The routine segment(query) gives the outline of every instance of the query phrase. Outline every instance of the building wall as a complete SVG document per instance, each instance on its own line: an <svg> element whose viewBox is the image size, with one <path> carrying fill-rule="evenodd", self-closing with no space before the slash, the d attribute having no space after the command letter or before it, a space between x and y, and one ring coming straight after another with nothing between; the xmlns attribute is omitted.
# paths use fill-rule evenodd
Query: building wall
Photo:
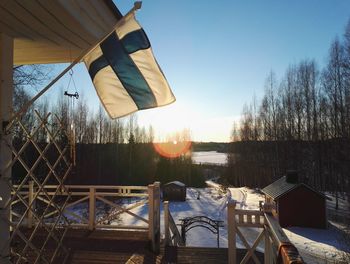
<svg viewBox="0 0 350 264"><path fill-rule="evenodd" d="M327 228L326 217L325 198L302 185L297 188L291 191L280 198L279 199L277 204L278 208L279 222L282 227L297 226L303 227L320 228Z"/></svg>

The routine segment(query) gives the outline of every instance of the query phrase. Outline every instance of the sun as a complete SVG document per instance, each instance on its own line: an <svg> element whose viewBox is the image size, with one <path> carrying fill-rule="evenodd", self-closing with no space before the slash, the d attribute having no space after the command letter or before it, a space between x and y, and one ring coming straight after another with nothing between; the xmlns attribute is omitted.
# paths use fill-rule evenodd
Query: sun
<svg viewBox="0 0 350 264"><path fill-rule="evenodd" d="M166 141L173 140L173 144L177 144L180 139L174 138L176 134L181 134L183 130L190 128L190 119L189 110L187 107L174 103L174 104L160 108L158 108L153 117L151 123L157 136L158 141Z"/></svg>
<svg viewBox="0 0 350 264"><path fill-rule="evenodd" d="M191 138L189 130L190 126L191 117L189 109L183 105L175 103L174 104L167 106L159 108L155 111L149 121L153 128L155 133L155 138L154 147L157 152L162 156L169 158L175 158L188 153L191 147Z"/></svg>

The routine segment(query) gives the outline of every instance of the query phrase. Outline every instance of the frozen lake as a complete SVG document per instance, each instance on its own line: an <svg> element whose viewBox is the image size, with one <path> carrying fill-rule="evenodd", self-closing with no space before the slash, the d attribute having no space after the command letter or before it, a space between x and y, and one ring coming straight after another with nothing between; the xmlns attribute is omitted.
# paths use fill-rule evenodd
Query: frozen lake
<svg viewBox="0 0 350 264"><path fill-rule="evenodd" d="M224 165L226 164L227 154L228 153L222 153L214 151L201 151L199 152L194 152L192 153L192 157L193 163L198 164L207 164Z"/></svg>

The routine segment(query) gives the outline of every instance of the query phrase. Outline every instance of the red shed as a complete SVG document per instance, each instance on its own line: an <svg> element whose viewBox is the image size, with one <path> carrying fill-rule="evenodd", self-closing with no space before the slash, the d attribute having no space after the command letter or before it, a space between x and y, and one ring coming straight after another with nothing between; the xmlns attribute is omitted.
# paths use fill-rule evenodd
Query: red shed
<svg viewBox="0 0 350 264"><path fill-rule="evenodd" d="M316 228L327 228L326 203L326 196L305 184L298 182L298 175L295 173L289 173L261 190L265 195L265 202L274 204L276 210L275 212L282 227L294 226Z"/></svg>

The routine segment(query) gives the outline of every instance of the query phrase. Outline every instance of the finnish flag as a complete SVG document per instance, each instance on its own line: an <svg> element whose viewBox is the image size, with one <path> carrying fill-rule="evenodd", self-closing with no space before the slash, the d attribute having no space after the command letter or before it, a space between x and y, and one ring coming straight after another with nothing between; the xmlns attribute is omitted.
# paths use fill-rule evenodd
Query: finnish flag
<svg viewBox="0 0 350 264"><path fill-rule="evenodd" d="M86 56L84 60L98 95L107 112L111 118L118 118L132 113L138 110L147 109L167 105L175 101L175 98L163 73L154 57L150 43L145 33L135 18L134 13L123 17L115 31L111 34Z"/></svg>

